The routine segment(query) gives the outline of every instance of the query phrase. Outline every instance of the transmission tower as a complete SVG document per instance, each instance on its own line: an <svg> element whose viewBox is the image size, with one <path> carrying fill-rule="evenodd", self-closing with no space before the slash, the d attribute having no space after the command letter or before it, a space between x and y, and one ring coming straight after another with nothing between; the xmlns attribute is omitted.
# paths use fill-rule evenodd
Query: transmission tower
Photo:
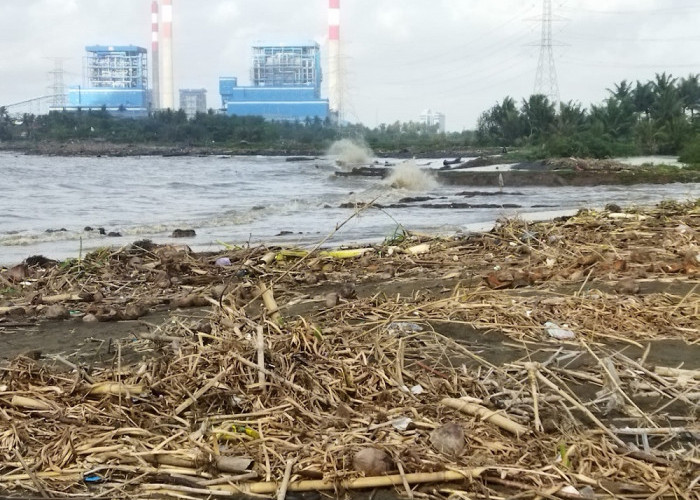
<svg viewBox="0 0 700 500"><path fill-rule="evenodd" d="M552 25L553 18L552 11L552 0L543 0L543 14L541 20L541 40L539 45L540 50L534 88L534 94L541 94L547 96L551 102L555 103L559 101L559 89L553 50Z"/></svg>
<svg viewBox="0 0 700 500"><path fill-rule="evenodd" d="M66 91L64 81L64 71L63 62L66 58L55 57L57 58L52 58L54 62L54 66L53 70L49 71L49 76L52 83L48 88L51 98L52 96L51 105L52 107L61 108L65 107L66 103Z"/></svg>

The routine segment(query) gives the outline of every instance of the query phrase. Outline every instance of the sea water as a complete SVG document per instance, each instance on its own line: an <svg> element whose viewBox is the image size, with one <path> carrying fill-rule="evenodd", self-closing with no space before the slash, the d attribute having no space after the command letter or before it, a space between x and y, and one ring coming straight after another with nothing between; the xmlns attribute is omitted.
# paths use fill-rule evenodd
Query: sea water
<svg viewBox="0 0 700 500"><path fill-rule="evenodd" d="M394 182L374 177L339 177L336 157L324 157L311 161L291 162L282 157L249 156L217 157L52 157L0 152L0 265L16 264L31 255L41 254L51 258L76 257L103 246L119 247L146 237L158 243L185 244L198 251L220 251L227 245L312 245L334 231L341 222L351 218L329 241L328 245L379 242L393 234L399 223L407 229L444 235L489 229L498 218L515 216L539 220L572 213L583 207L602 208L606 203L650 205L666 199L685 200L700 198L700 184L569 187L504 187L502 194L495 188L442 185L411 165L402 167L400 160L390 160L409 182ZM174 229L195 229L196 237L181 239L170 238ZM443 159L417 161L422 169L439 169ZM387 208L358 211L353 207L372 200ZM487 204L490 208L449 208L451 203ZM96 231L84 231L87 226L121 234L120 238L103 236ZM418 196L430 199L426 202L404 201ZM502 208L510 203L520 208Z"/></svg>

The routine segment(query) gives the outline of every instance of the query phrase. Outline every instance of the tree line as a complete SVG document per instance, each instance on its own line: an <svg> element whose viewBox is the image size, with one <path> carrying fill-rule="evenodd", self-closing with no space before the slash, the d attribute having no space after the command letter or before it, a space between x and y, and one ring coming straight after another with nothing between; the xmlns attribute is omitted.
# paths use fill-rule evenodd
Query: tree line
<svg viewBox="0 0 700 500"><path fill-rule="evenodd" d="M118 143L150 144L226 148L241 150L257 148L281 151L323 151L334 141L344 138L365 141L374 151L415 152L445 151L484 147L522 148L531 157L561 156L602 157L647 154L679 154L700 164L700 75L692 75L679 79L662 72L646 82L624 80L610 88L604 101L587 109L577 102L553 103L544 95L533 95L519 103L509 96L481 114L475 130L440 134L436 127L414 122L386 124L371 128L358 124L337 126L326 120L308 118L300 121L268 121L256 116L228 116L211 110L188 119L184 111L157 111L143 118L120 118L104 109L77 112L53 111L45 115L26 114L20 119L12 119L4 108L0 107L0 140L16 142L90 140Z"/></svg>
<svg viewBox="0 0 700 500"><path fill-rule="evenodd" d="M645 154L689 154L693 149L697 150L700 139L700 74L679 79L662 72L649 81L632 83L624 80L607 90L608 95L602 103L586 109L579 103L570 101L556 105L543 95L532 95L519 105L513 98L507 97L482 114L477 122L476 141L480 144L511 146L534 146L551 156L604 157Z"/></svg>

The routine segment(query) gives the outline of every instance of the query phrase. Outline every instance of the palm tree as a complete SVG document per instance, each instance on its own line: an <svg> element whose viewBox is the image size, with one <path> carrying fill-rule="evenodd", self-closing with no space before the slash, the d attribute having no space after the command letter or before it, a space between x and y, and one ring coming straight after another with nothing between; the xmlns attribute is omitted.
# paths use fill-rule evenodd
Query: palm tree
<svg viewBox="0 0 700 500"><path fill-rule="evenodd" d="M523 101L522 112L524 118L529 127L530 132L529 136L532 138L538 138L551 129L556 119L556 114L554 105L545 95L535 94L528 99Z"/></svg>
<svg viewBox="0 0 700 500"><path fill-rule="evenodd" d="M700 75L696 74L694 75L690 74L687 78L681 79L678 86L678 90L680 95L684 111L690 110L691 116L691 120L694 116L694 111L700 109Z"/></svg>
<svg viewBox="0 0 700 500"><path fill-rule="evenodd" d="M637 80L636 86L633 92L633 103L637 112L643 112L648 120L654 101L654 92L652 88L652 84L648 82L644 84Z"/></svg>

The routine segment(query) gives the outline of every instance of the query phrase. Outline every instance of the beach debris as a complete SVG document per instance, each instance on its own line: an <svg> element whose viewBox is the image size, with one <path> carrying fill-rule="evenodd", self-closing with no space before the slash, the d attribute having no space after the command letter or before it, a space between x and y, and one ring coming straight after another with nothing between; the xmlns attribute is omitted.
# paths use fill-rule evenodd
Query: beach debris
<svg viewBox="0 0 700 500"><path fill-rule="evenodd" d="M391 420L390 422L393 428L399 431L406 431L410 425L413 421L411 418L403 416L405 417L399 417Z"/></svg>
<svg viewBox="0 0 700 500"><path fill-rule="evenodd" d="M0 365L0 494L35 496L41 486L52 494L85 496L84 473L105 478L89 487L94 496L219 498L248 492L266 496L281 492L286 478L289 492L401 486L416 493L421 483L460 481L458 489L471 498L492 490L504 497L526 492L566 498L629 494L646 498L665 488L665 496L682 498L697 489L698 480L684 472L697 461L695 409L700 398L700 374L692 362L695 344L681 344L672 367L653 366L667 351L644 352L644 346L660 337L696 341L699 292L686 260L695 247L690 235L673 231L679 223L697 226L698 205L686 204L672 213L652 208L647 219L612 219L593 211L546 224L508 220L486 233L432 239L409 233L391 255L383 245L358 260L340 260L313 252L309 257L274 260L280 248L232 246L218 255L167 245L102 250L42 269L31 268L21 287L0 279L0 315L1 334L31 332L47 307L41 297L50 297L76 316L121 320L129 304L172 313L161 321L160 314L128 325L89 326L83 330L111 333L109 342L67 342L59 356L47 345L42 359L21 355ZM481 279L496 266L512 274L525 273L535 285L525 290L495 290ZM430 434L451 421L466 434L464 448L456 454L434 444ZM380 473L354 470L354 454L367 447L384 452ZM542 343L546 321L575 332L576 345ZM621 297L611 292L617 280L628 276L644 284L644 296ZM264 283L284 311L284 321L273 321L257 284ZM338 288L351 282L357 296L338 307ZM403 249L428 242L431 251L415 258ZM217 463L228 458L242 461L225 474ZM207 305L197 311L172 311L178 305ZM128 327L128 338L111 335L114 327ZM324 308L325 293L335 293L334 307ZM520 238L526 229L539 235L525 244ZM215 259L229 257L231 266L216 266ZM605 417L611 393L618 400ZM325 281L309 285L309 273ZM589 356L579 348L590 341ZM419 490L428 498L437 489ZM90 393L93 387L103 387L103 394ZM649 257L631 258L634 250Z"/></svg>
<svg viewBox="0 0 700 500"><path fill-rule="evenodd" d="M615 291L621 294L626 294L631 295L639 293L640 289L640 285L635 279L631 278L625 278L617 282L614 287Z"/></svg>
<svg viewBox="0 0 700 500"><path fill-rule="evenodd" d="M425 329L417 323L402 321L391 322L387 327L387 331L393 335L404 334L410 334L423 331Z"/></svg>
<svg viewBox="0 0 700 500"><path fill-rule="evenodd" d="M461 399L451 398L443 398L440 403L443 405L467 414L479 417L482 420L493 424L508 432L519 436L528 432L528 428L514 421L500 412L491 410L479 404Z"/></svg>
<svg viewBox="0 0 700 500"><path fill-rule="evenodd" d="M357 471L362 472L367 476L377 476L385 474L393 469L393 463L389 455L383 450L372 447L367 447L361 449L354 454L353 459L353 468Z"/></svg>
<svg viewBox="0 0 700 500"><path fill-rule="evenodd" d="M232 264L230 258L226 257L220 257L215 260L215 266L224 267L231 266Z"/></svg>
<svg viewBox="0 0 700 500"><path fill-rule="evenodd" d="M570 340L576 338L575 334L572 330L565 328L560 327L555 323L550 321L544 322L544 327L546 332L549 336L558 340Z"/></svg>
<svg viewBox="0 0 700 500"><path fill-rule="evenodd" d="M68 318L70 314L67 308L62 305L58 304L54 304L47 307L44 311L44 315L47 319L54 320L59 320Z"/></svg>
<svg viewBox="0 0 700 500"><path fill-rule="evenodd" d="M325 305L327 308L331 308L335 307L338 303L339 301L339 297L337 293L335 292L329 292L329 293L325 295L324 300Z"/></svg>
<svg viewBox="0 0 700 500"><path fill-rule="evenodd" d="M189 238L197 236L195 230L191 229L176 229L172 232L171 237L174 238Z"/></svg>
<svg viewBox="0 0 700 500"><path fill-rule="evenodd" d="M451 456L459 456L466 446L466 441L464 432L462 426L454 422L450 422L442 425L430 433L430 441L433 447L439 452Z"/></svg>
<svg viewBox="0 0 700 500"><path fill-rule="evenodd" d="M21 282L27 278L29 274L28 271L28 267L25 263L21 263L10 268L2 273L3 276L12 283L17 283Z"/></svg>

